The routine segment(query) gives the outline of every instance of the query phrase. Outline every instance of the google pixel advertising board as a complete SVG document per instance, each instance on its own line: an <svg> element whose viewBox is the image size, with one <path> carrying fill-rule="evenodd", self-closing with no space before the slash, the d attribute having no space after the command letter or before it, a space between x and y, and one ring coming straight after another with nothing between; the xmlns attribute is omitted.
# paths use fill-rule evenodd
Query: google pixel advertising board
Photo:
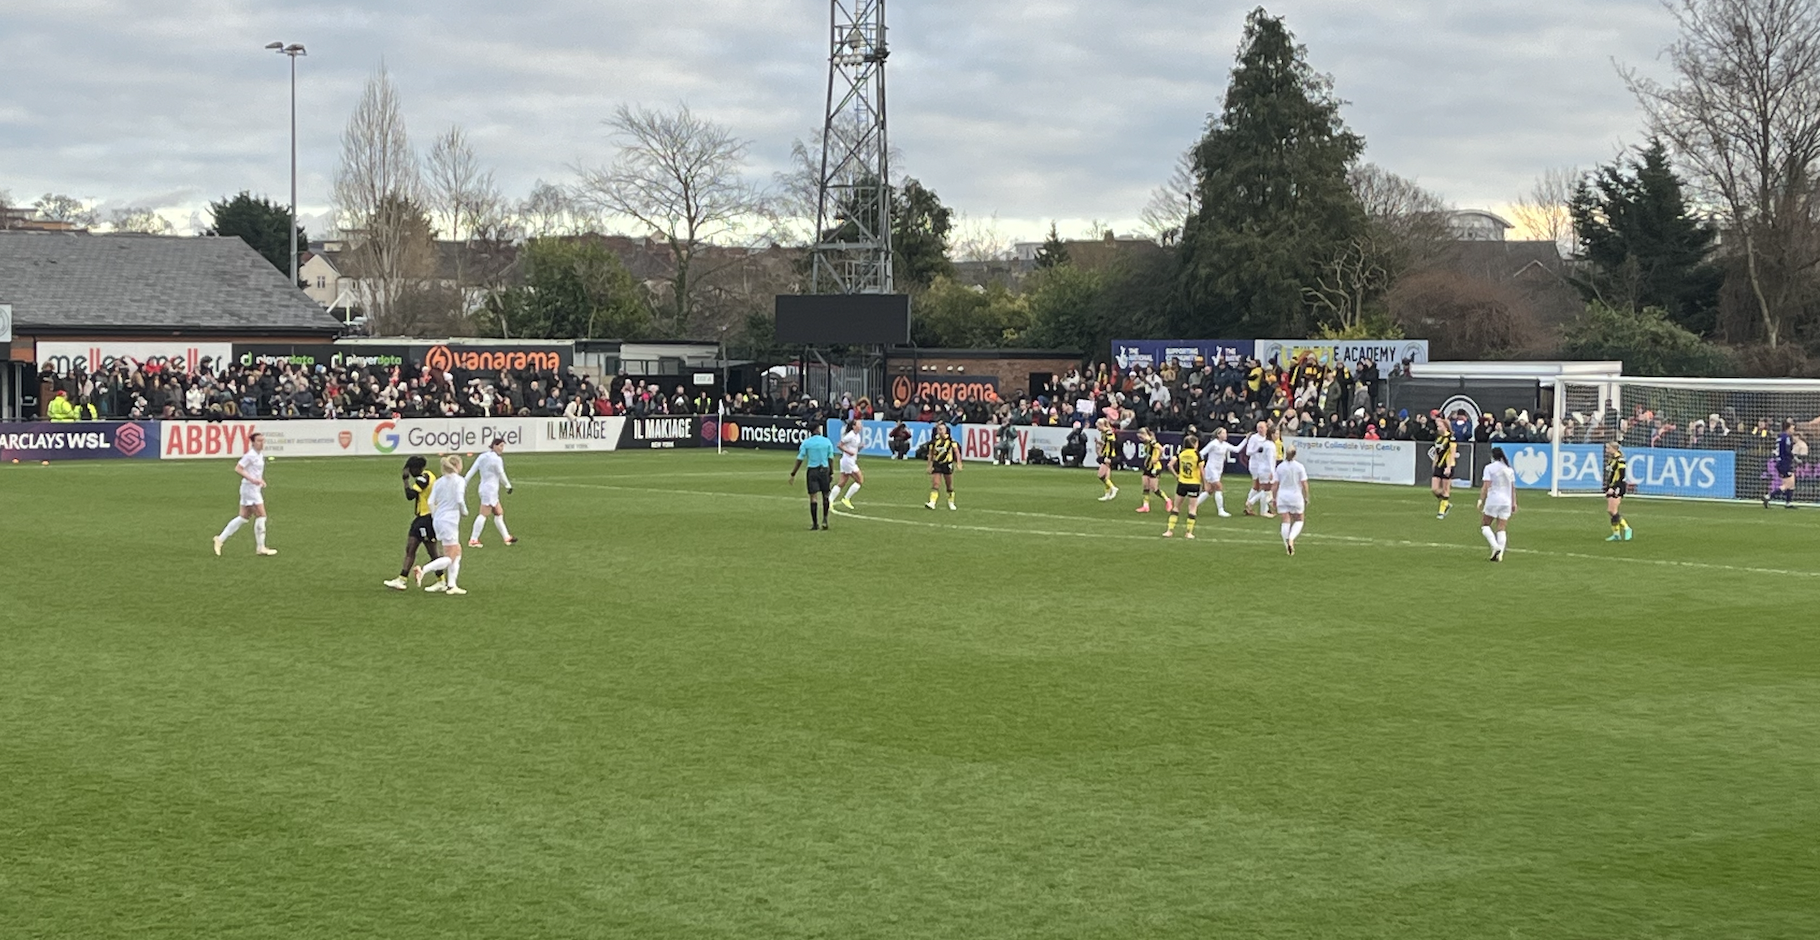
<svg viewBox="0 0 1820 940"><path fill-rule="evenodd" d="M778 295L775 307L777 342L787 345L886 345L907 344L910 340L910 298L901 294L853 294L849 295Z"/></svg>

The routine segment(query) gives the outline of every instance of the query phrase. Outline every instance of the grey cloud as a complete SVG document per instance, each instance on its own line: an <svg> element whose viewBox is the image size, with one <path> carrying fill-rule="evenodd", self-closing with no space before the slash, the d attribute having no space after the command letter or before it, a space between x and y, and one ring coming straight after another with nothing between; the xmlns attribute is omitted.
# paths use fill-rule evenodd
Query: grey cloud
<svg viewBox="0 0 1820 940"><path fill-rule="evenodd" d="M696 0L662 5L604 0L503 4L466 0L298 5L246 0L86 1L8 7L0 41L0 185L18 197L54 190L127 205L139 194L158 194L177 219L241 188L281 199L287 189L286 62L260 47L272 40L304 42L311 54L299 62L300 202L310 218L326 210L341 128L366 76L383 57L401 89L411 130L420 144L451 123L463 124L508 191L522 195L536 178L566 179L568 164L606 161L612 149L601 121L620 102L670 103L683 100L755 141L752 171L763 179L786 162L791 141L818 125L825 86L825 5L805 0ZM1125 228L1220 101L1249 1L1131 0L1119 3L932 0L893 6L891 78L894 141L908 171L974 216L996 215L1019 238L1041 230L1047 219L1108 219ZM1314 66L1334 75L1350 124L1368 138L1370 159L1421 181L1462 205L1508 202L1546 167L1595 163L1640 136L1637 114L1611 67L1612 57L1650 67L1673 27L1652 0L1409 0L1392 6L1337 0L1291 0L1273 5L1309 47Z"/></svg>

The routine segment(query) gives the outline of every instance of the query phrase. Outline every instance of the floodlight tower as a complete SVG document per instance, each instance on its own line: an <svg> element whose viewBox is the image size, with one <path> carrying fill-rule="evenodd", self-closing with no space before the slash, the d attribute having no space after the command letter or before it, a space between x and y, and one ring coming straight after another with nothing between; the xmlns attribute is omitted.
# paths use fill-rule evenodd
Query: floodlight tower
<svg viewBox="0 0 1820 940"><path fill-rule="evenodd" d="M826 115L823 128L817 226L813 251L812 284L813 293L886 294L894 292L891 238L891 207L886 102L885 65L888 54L885 20L885 0L830 0L830 55Z"/></svg>

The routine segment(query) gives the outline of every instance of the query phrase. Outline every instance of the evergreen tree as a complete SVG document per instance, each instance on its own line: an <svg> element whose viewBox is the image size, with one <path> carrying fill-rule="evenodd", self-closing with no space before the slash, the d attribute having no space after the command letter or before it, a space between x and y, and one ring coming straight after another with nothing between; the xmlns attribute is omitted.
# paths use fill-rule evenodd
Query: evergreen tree
<svg viewBox="0 0 1820 940"><path fill-rule="evenodd" d="M1322 265L1363 228L1365 215L1348 184L1347 171L1363 151L1364 141L1345 127L1330 79L1313 71L1283 21L1260 8L1251 12L1223 107L1193 151L1199 209L1187 221L1182 240L1183 324L1194 335L1303 335L1309 316L1303 288L1313 285Z"/></svg>
<svg viewBox="0 0 1820 940"><path fill-rule="evenodd" d="M949 235L953 219L952 210L941 203L937 194L914 179L909 179L892 191L892 244L894 276L899 291L921 290L928 287L939 277L952 275L953 267L947 256Z"/></svg>
<svg viewBox="0 0 1820 940"><path fill-rule="evenodd" d="M1070 264L1071 259L1065 242L1060 238L1056 224L1052 222L1049 232L1035 255L1035 264L1038 269L1047 269Z"/></svg>
<svg viewBox="0 0 1820 940"><path fill-rule="evenodd" d="M244 191L230 198L211 203L209 208L214 223L203 234L224 237L239 237L281 271L289 275L291 246L285 238L290 225L289 207L261 198L257 198ZM300 224L293 234L299 254L308 249L308 240L304 229Z"/></svg>
<svg viewBox="0 0 1820 940"><path fill-rule="evenodd" d="M636 282L619 258L598 241L560 238L539 238L526 242L519 255L524 271L524 285L498 292L488 303L494 333L515 338L602 338L641 339L651 330L651 314Z"/></svg>
<svg viewBox="0 0 1820 940"><path fill-rule="evenodd" d="M1709 260L1717 241L1717 228L1688 209L1681 181L1671 169L1665 147L1654 139L1632 158L1601 167L1579 185L1568 206L1587 268L1577 282L1587 300L1627 309L1660 308L1670 321L1696 333L1709 334L1714 328L1723 272Z"/></svg>

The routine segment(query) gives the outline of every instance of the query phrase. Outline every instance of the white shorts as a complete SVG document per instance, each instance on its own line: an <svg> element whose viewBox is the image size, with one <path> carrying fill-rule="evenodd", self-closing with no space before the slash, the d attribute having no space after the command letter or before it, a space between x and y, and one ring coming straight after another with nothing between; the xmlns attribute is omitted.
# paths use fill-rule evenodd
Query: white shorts
<svg viewBox="0 0 1820 940"><path fill-rule="evenodd" d="M1294 499L1285 494L1278 497L1276 501L1276 510L1278 514L1305 514L1305 503L1297 493Z"/></svg>
<svg viewBox="0 0 1820 940"><path fill-rule="evenodd" d="M1275 482L1275 472L1273 467L1253 471L1252 476L1255 482L1262 484L1270 484Z"/></svg>
<svg viewBox="0 0 1820 940"><path fill-rule="evenodd" d="M1501 504L1487 503L1482 512L1484 516L1497 520L1508 520L1513 513L1513 508L1509 503Z"/></svg>
<svg viewBox="0 0 1820 940"><path fill-rule="evenodd" d="M256 506L263 505L263 489L251 483L244 482L240 485L239 498L239 506Z"/></svg>
<svg viewBox="0 0 1820 940"><path fill-rule="evenodd" d="M479 487L479 504L483 506L499 506L500 489L498 483L483 481Z"/></svg>
<svg viewBox="0 0 1820 940"><path fill-rule="evenodd" d="M859 474L858 460L856 456L843 455L840 460L839 465L839 472L842 474Z"/></svg>
<svg viewBox="0 0 1820 940"><path fill-rule="evenodd" d="M443 545L460 545L460 515L435 515L432 520L435 534L439 542Z"/></svg>

